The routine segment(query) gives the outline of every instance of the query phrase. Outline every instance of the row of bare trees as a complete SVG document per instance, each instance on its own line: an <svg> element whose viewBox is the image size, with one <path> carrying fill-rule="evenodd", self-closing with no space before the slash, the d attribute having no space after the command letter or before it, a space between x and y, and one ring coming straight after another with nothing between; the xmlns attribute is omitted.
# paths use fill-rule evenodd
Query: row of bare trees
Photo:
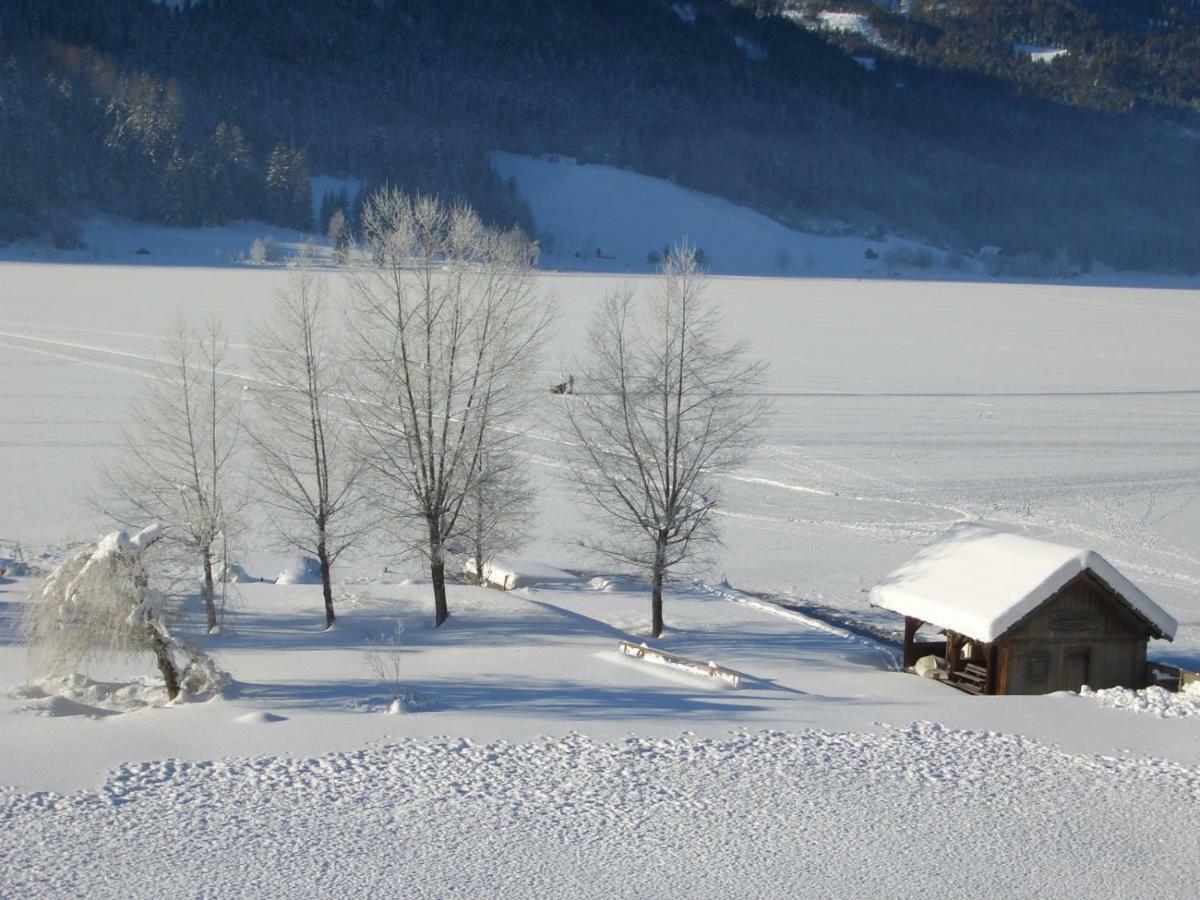
<svg viewBox="0 0 1200 900"><path fill-rule="evenodd" d="M225 547L254 499L285 543L319 560L327 628L336 622L331 572L335 563L365 532L382 527L403 553L424 557L431 574L436 626L447 619L446 562L454 549L473 557L477 580L491 556L520 544L535 503L519 442L531 405L547 396L532 383L555 317L555 304L536 277L536 246L518 233L489 229L470 208L386 190L365 204L361 248L345 257L346 295L338 316L325 278L302 263L253 334L250 375L229 371L229 343L218 321L198 330L180 321L169 335L162 363L125 433L123 462L105 472L106 509L127 528L160 521L176 547L201 568L207 629L219 627L214 587L225 572ZM765 368L739 343L728 341L695 251L684 245L663 260L662 277L647 299L626 288L606 297L592 322L578 392L557 399L573 485L602 528L580 542L614 562L649 574L652 588L652 635L663 633L662 586L673 569L714 547L720 476L749 453L768 407L759 390ZM239 445L250 448L257 466L240 465Z"/></svg>
<svg viewBox="0 0 1200 900"><path fill-rule="evenodd" d="M555 305L536 283L536 246L519 233L488 228L469 207L383 190L365 205L362 253L346 255L347 299L343 316L336 316L326 280L302 260L252 338L252 374L230 372L228 338L218 320L198 329L179 318L166 339L161 360L124 433L121 461L103 471L101 508L128 529L160 521L177 551L202 569L202 594L208 631L218 628L216 586L225 569L225 546L241 524L252 494L283 542L319 560L327 627L336 621L331 573L336 560L373 527L385 527L404 552L425 557L431 569L437 626L447 619L446 562L451 547L470 547L479 575L487 559L516 542L533 499L514 443L533 393L530 375L554 321ZM255 466L244 464L238 445L252 449Z"/></svg>

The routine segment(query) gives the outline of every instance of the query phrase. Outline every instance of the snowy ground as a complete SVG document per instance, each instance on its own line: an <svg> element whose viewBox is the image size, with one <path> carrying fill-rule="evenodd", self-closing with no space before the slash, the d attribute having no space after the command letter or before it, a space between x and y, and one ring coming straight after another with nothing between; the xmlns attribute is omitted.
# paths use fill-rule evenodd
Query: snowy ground
<svg viewBox="0 0 1200 900"><path fill-rule="evenodd" d="M0 752L6 778L27 787L0 789L0 885L5 895L150 896L169 890L187 895L360 895L366 891L418 896L642 896L667 892L706 896L907 896L934 874L969 871L1000 895L1188 897L1194 884L1197 843L1192 825L1200 790L1200 726L1136 716L1068 695L1042 698L971 698L936 683L892 672L887 655L868 643L700 592L670 598L671 649L735 667L745 678L737 690L618 656L616 642L643 630L646 596L624 592L455 589L449 625L434 632L420 585L375 586L376 597L345 611L334 633L319 632L319 596L314 588L249 585L213 647L237 679L224 700L96 718L81 706L41 719L32 711L46 701L0 700ZM430 712L385 716L386 689L371 681L360 659L367 636L390 627L397 617L406 623L404 661L407 685L438 704ZM9 679L14 647L0 653Z"/></svg>
<svg viewBox="0 0 1200 900"><path fill-rule="evenodd" d="M362 599L323 634L316 587L245 584L232 600L225 633L208 641L236 682L219 701L104 716L107 688L82 689L70 704L22 691L25 657L12 628L31 581L0 578L0 784L0 894L155 894L167 884L184 893L389 892L422 895L541 894L910 895L933 880L990 879L1000 894L1190 896L1196 875L1195 805L1200 798L1200 717L1117 695L979 699L893 671L888 648L729 599L747 596L700 587L668 598L665 649L735 669L746 677L736 690L618 656L618 639L643 640L648 598L627 582L511 592L455 588L448 627L430 630L427 587L382 573L382 558L366 554L341 576ZM1101 551L1182 623L1175 645L1151 645L1151 656L1200 667L1200 361L1194 351L1200 292L978 284L725 278L712 281L732 330L770 358L775 413L762 453L723 487L725 549L698 578L820 606L887 628L893 617L866 607L865 589L953 522L975 518ZM0 263L0 557L17 541L30 558L94 536L101 523L77 503L147 372L163 325L179 307L197 318L218 309L233 332L239 372L246 333L284 277L278 270L76 266ZM560 540L583 523L557 479L561 455L548 421L532 421L525 442L545 491L535 542L522 555L561 567L587 566ZM619 277L545 275L562 305L561 339L537 375L545 384L563 379L594 304ZM405 683L437 708L395 717L362 660L368 637L389 631L402 620ZM254 533L245 538L250 574L273 576L285 563ZM151 672L137 664L92 673L122 683Z"/></svg>

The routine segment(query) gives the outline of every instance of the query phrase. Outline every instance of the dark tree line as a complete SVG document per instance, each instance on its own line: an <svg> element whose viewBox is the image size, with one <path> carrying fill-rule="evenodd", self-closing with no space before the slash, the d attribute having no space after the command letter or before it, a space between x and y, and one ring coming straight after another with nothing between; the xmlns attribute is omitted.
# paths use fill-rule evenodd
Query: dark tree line
<svg viewBox="0 0 1200 900"><path fill-rule="evenodd" d="M984 70L884 58L875 72L864 71L838 46L757 6L694 0L695 21L684 21L666 0L466 0L208 0L178 9L144 0L4 0L0 19L0 238L53 227L63 215L97 208L164 222L195 225L251 216L305 229L329 226L311 219L308 173L348 174L368 183L471 200L486 222L535 228L516 186L502 182L487 164L488 151L551 152L631 168L748 204L792 226L835 216L862 228L880 225L956 246L999 245L1015 253L1066 251L1075 261L1096 257L1122 266L1200 269L1200 193L1195 176L1200 148L1176 123L1142 110L1085 109ZM763 52L749 56L733 38L751 42Z"/></svg>

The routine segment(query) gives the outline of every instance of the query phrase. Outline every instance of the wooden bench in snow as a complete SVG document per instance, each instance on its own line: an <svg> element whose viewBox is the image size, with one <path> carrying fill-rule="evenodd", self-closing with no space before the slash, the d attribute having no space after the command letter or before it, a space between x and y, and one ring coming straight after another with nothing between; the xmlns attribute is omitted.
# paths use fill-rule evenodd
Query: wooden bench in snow
<svg viewBox="0 0 1200 900"><path fill-rule="evenodd" d="M705 663L643 645L622 640L618 646L624 655L673 668L693 674L723 681L737 688L740 683L740 674L711 662Z"/></svg>

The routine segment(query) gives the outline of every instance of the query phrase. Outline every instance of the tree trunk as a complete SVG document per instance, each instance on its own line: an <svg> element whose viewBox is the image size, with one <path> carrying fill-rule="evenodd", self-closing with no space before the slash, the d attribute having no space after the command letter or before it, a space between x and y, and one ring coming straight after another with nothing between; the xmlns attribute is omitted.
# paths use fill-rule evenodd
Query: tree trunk
<svg viewBox="0 0 1200 900"><path fill-rule="evenodd" d="M218 625L215 601L215 586L211 548L206 546L202 552L202 556L204 575L204 585L202 594L205 606L208 633L214 632Z"/></svg>
<svg viewBox="0 0 1200 900"><path fill-rule="evenodd" d="M666 566L665 563L666 537L664 533L660 532L656 540L654 565L652 579L652 622L651 637L656 638L661 636L664 630L663 613L662 590Z"/></svg>
<svg viewBox="0 0 1200 900"><path fill-rule="evenodd" d="M151 643L158 667L163 678L169 700L174 701L180 693L179 676L169 645L158 630L150 626L151 634Z"/></svg>
<svg viewBox="0 0 1200 900"><path fill-rule="evenodd" d="M484 585L484 580L483 572L484 570L484 549L477 531L474 550L474 583L478 585Z"/></svg>
<svg viewBox="0 0 1200 900"><path fill-rule="evenodd" d="M331 563L328 555L327 546L323 537L316 547L320 564L326 619L326 630L334 626L336 619L334 609L331 582Z"/></svg>
<svg viewBox="0 0 1200 900"><path fill-rule="evenodd" d="M445 583L445 553L438 522L432 521L429 524L430 540L431 579L433 583L435 606L435 627L440 627L448 617L448 610Z"/></svg>

